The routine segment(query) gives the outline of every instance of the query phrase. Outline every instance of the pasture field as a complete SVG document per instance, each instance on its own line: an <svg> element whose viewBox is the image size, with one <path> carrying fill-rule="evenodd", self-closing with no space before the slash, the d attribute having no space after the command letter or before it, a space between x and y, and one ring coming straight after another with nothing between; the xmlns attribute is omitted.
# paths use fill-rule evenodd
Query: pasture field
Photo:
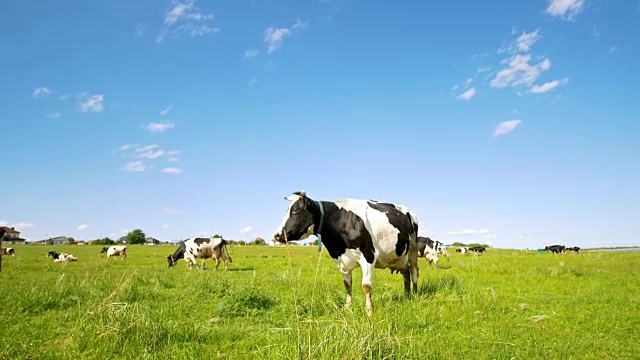
<svg viewBox="0 0 640 360"><path fill-rule="evenodd" d="M127 260L107 259L100 246L14 246L17 256L4 256L0 282L0 359L431 359L640 359L640 253L587 252L556 255L545 253L490 249L480 256L452 253L450 261L441 256L439 270L432 269L420 258L420 295L405 300L401 275L376 268L373 286L374 317L372 322L366 316L359 268L354 271L353 305L345 310L342 277L324 249L320 255L315 247L230 246L229 252L233 259L228 272L214 270L210 259L205 270L189 270L182 259L175 268L168 268L166 258L176 246L129 246ZM45 256L51 250L73 253L80 260L72 263L55 263Z"/></svg>

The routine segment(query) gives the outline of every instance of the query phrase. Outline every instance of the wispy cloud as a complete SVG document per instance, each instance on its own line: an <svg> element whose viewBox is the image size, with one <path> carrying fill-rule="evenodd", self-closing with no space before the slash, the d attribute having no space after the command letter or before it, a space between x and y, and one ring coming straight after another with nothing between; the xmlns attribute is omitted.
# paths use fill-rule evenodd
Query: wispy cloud
<svg viewBox="0 0 640 360"><path fill-rule="evenodd" d="M159 116L164 116L170 112L172 108L172 105L170 105L160 111Z"/></svg>
<svg viewBox="0 0 640 360"><path fill-rule="evenodd" d="M35 225L30 223L23 222L17 223L13 223L6 221L0 220L0 226L3 226L11 228L12 227L19 231L19 230L24 229L31 228L35 227Z"/></svg>
<svg viewBox="0 0 640 360"><path fill-rule="evenodd" d="M175 125L175 124L169 121L164 121L166 122L156 123L142 124L141 127L146 130L153 133L161 133L167 130L172 129Z"/></svg>
<svg viewBox="0 0 640 360"><path fill-rule="evenodd" d="M280 28L268 27L264 32L264 36L263 40L267 47L267 53L270 54L280 48L285 38L291 35L294 30L298 29L302 29L307 27L307 23L299 20L295 22L290 29L285 27Z"/></svg>
<svg viewBox="0 0 640 360"><path fill-rule="evenodd" d="M552 90L556 88L557 87L567 84L569 80L569 78L562 78L564 79L559 79L544 83L544 84L540 85L536 85L531 88L531 92L534 93L544 93Z"/></svg>
<svg viewBox="0 0 640 360"><path fill-rule="evenodd" d="M168 167L161 170L161 172L165 174L180 174L182 173L182 169L178 168Z"/></svg>
<svg viewBox="0 0 640 360"><path fill-rule="evenodd" d="M147 29L142 23L138 23L136 24L135 33L135 37L142 37L146 31Z"/></svg>
<svg viewBox="0 0 640 360"><path fill-rule="evenodd" d="M181 33L185 33L192 37L202 36L219 32L219 28L213 27L211 23L213 19L213 14L204 14L195 4L195 0L175 1L171 1L171 8L165 15L162 29L156 40L159 44L163 41L167 35L171 33L176 37Z"/></svg>
<svg viewBox="0 0 640 360"><path fill-rule="evenodd" d="M89 226L88 224L83 224L78 226L77 225L77 230L84 230L90 227Z"/></svg>
<svg viewBox="0 0 640 360"><path fill-rule="evenodd" d="M125 165L124 170L128 172L142 172L146 170L146 165L141 161L135 161L129 163Z"/></svg>
<svg viewBox="0 0 640 360"><path fill-rule="evenodd" d="M460 95L459 94L458 99L467 100L467 101L474 97L474 96L476 93L476 88L474 87L472 87Z"/></svg>
<svg viewBox="0 0 640 360"><path fill-rule="evenodd" d="M250 60L256 57L259 53L259 51L254 49L249 50L245 51L243 58L243 60Z"/></svg>
<svg viewBox="0 0 640 360"><path fill-rule="evenodd" d="M521 123L522 121L519 119L515 119L513 120L505 121L498 124L495 129L492 137L496 137L504 135L509 133L516 129Z"/></svg>
<svg viewBox="0 0 640 360"><path fill-rule="evenodd" d="M33 92L33 96L35 99L44 98L48 97L49 94L51 94L51 90L48 88L43 86L41 87L36 87Z"/></svg>
<svg viewBox="0 0 640 360"><path fill-rule="evenodd" d="M240 233L245 234L245 235L251 233L253 229L252 226L247 226L245 227L241 229L240 228Z"/></svg>
<svg viewBox="0 0 640 360"><path fill-rule="evenodd" d="M141 152L137 155L137 158L148 159L155 159L165 154L164 150L159 149L157 150L151 149Z"/></svg>
<svg viewBox="0 0 640 360"><path fill-rule="evenodd" d="M479 230L469 229L465 229L457 231L452 231L447 234L452 237L475 236L482 236L485 238L492 238L496 236L490 229L484 228Z"/></svg>
<svg viewBox="0 0 640 360"><path fill-rule="evenodd" d="M497 73L495 77L490 83L490 87L498 88L524 86L530 86L540 77L542 73L550 69L551 65L551 61L547 58L544 58L536 64L531 63L532 56L528 54L524 55L518 54L510 58L503 60L501 64L508 64L508 67L501 70Z"/></svg>
<svg viewBox="0 0 640 360"><path fill-rule="evenodd" d="M63 114L60 112L55 113L47 114L46 117L56 119L61 118L59 117Z"/></svg>
<svg viewBox="0 0 640 360"><path fill-rule="evenodd" d="M545 8L545 13L553 17L557 17L566 20L573 20L577 14L581 12L584 6L585 0L548 0L548 5L546 9Z"/></svg>
<svg viewBox="0 0 640 360"><path fill-rule="evenodd" d="M177 215L182 214L182 211L170 207L166 207L163 212L166 214L171 215Z"/></svg>
<svg viewBox="0 0 640 360"><path fill-rule="evenodd" d="M103 106L104 94L95 94L90 96L87 95L81 96L85 100L80 102L79 111L84 112L103 112ZM87 93L82 93L85 94Z"/></svg>

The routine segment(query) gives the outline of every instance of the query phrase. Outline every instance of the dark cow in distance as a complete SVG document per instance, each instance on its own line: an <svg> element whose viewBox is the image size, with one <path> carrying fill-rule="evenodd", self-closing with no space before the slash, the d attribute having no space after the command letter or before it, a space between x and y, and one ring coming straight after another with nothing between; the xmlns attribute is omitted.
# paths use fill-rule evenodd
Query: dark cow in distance
<svg viewBox="0 0 640 360"><path fill-rule="evenodd" d="M15 250L13 248L9 247L7 248L2 248L2 250L1 251L3 255L10 255L15 256Z"/></svg>
<svg viewBox="0 0 640 360"><path fill-rule="evenodd" d="M472 251L478 253L482 253L486 251L486 248L482 246L473 246L468 248L468 251Z"/></svg>
<svg viewBox="0 0 640 360"><path fill-rule="evenodd" d="M352 285L352 271L360 265L362 272L362 287L366 300L366 312L369 317L373 316L372 288L374 268L385 269L402 273L404 281L404 291L406 296L410 296L410 287L412 282L414 294L418 291L417 242L418 222L416 216L404 206L371 200L353 199L344 199L336 201L316 201L308 197L304 191L298 191L284 198L291 202L280 226L274 234L273 239L281 243L305 239L312 235L316 235L343 275L343 281L346 292L345 306L350 306L352 299L351 295Z"/></svg>
<svg viewBox="0 0 640 360"><path fill-rule="evenodd" d="M184 258L190 270L194 264L197 268L197 263L196 259L202 259L201 269L204 269L205 260L210 258L216 261L215 270L217 270L221 259L224 263L224 270L228 271L228 264L232 262L232 258L228 254L226 241L221 238L209 238L193 237L182 242L172 255L167 256L169 267L171 267L175 265L179 259Z"/></svg>
<svg viewBox="0 0 640 360"><path fill-rule="evenodd" d="M550 251L554 254L558 254L561 253L565 250L565 246L563 245L552 245L550 246L545 246L545 250L549 250Z"/></svg>
<svg viewBox="0 0 640 360"><path fill-rule="evenodd" d="M580 251L580 247L576 247L578 246L574 247L567 247L565 248L565 252L572 252L579 253Z"/></svg>

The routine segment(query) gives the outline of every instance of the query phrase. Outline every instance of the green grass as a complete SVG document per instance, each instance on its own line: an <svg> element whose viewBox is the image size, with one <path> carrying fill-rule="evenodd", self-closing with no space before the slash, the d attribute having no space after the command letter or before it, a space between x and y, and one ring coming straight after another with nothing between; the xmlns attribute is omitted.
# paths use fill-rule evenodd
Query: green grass
<svg viewBox="0 0 640 360"><path fill-rule="evenodd" d="M176 247L129 246L127 261L117 258L106 261L98 246L14 246L17 256L4 256L0 278L0 358L5 359L453 359L640 359L640 276L640 253L587 252L565 255L490 249L483 256L452 254L450 262L441 257L437 271L420 261L420 294L412 299L404 298L402 275L376 269L373 284L374 317L372 322L366 316L359 269L355 270L352 309L343 309L344 293L341 275L325 251L319 255L314 247L282 247L236 246L228 248L233 260L228 272L214 270L211 260L204 271L188 270L183 260L170 270L165 259ZM80 261L72 263L55 263L45 256L50 249L73 253Z"/></svg>

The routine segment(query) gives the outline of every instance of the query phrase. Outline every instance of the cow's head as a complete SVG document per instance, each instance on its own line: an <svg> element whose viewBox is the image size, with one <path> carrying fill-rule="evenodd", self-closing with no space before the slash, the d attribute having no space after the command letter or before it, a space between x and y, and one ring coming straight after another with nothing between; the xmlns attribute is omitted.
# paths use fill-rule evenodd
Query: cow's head
<svg viewBox="0 0 640 360"><path fill-rule="evenodd" d="M304 240L314 233L315 221L315 217L314 212L317 207L313 201L307 197L305 191L298 191L283 199L290 201L287 212L283 219L281 224L274 234L274 240L282 243L294 240Z"/></svg>
<svg viewBox="0 0 640 360"><path fill-rule="evenodd" d="M167 255L168 267L171 267L175 265L177 261L175 260L174 259L173 255L169 255L168 257Z"/></svg>
<svg viewBox="0 0 640 360"><path fill-rule="evenodd" d="M100 252L101 253L105 253L109 250L108 249L107 247L103 247Z"/></svg>

